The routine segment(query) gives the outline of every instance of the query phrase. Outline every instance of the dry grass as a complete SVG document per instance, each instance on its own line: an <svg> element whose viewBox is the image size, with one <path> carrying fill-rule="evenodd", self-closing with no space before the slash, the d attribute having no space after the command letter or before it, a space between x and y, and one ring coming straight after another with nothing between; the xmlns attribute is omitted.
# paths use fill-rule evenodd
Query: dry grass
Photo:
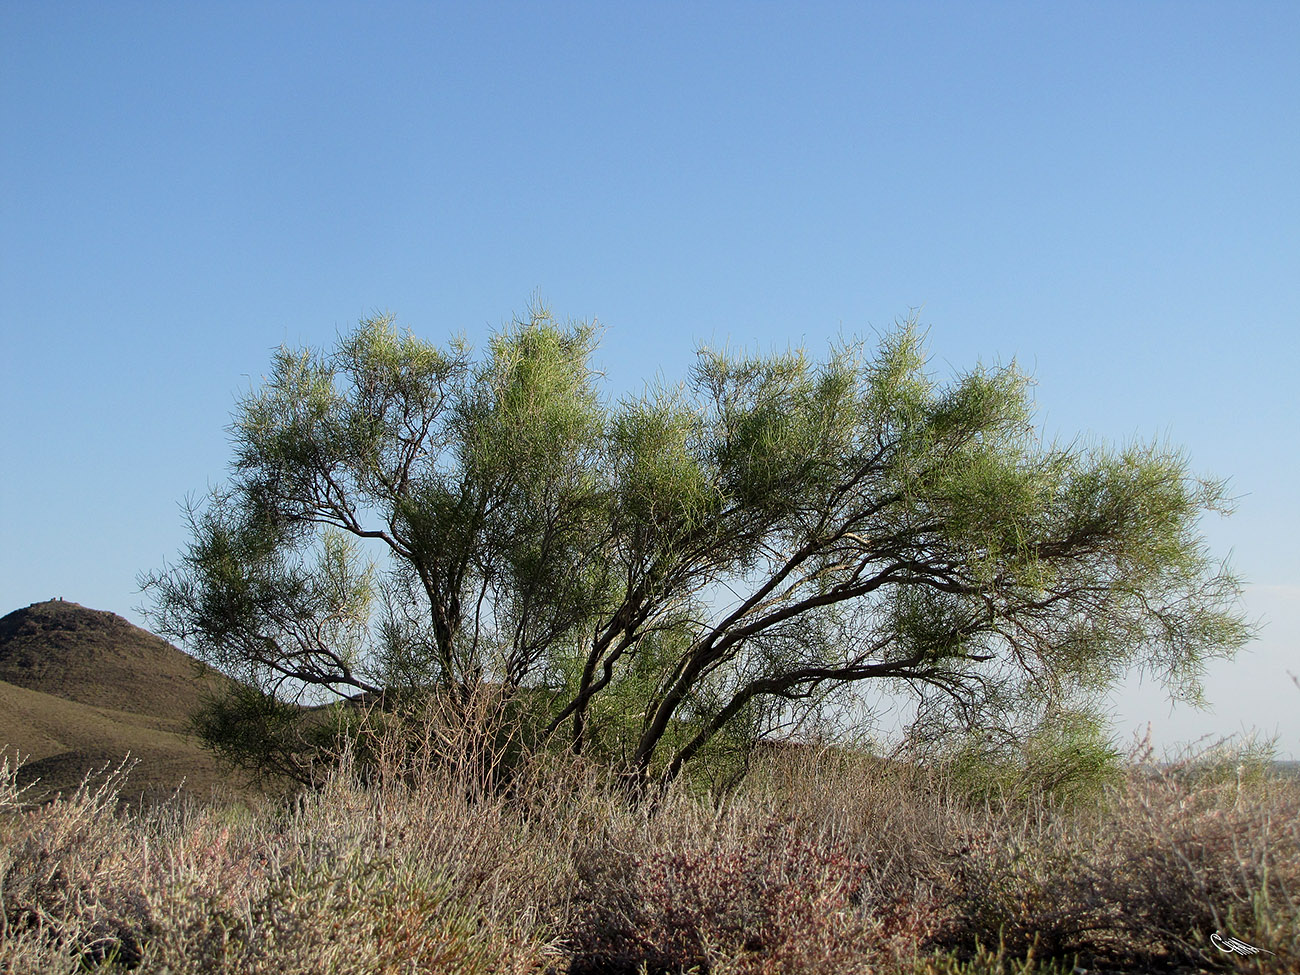
<svg viewBox="0 0 1300 975"><path fill-rule="evenodd" d="M539 755L506 784L479 774L493 759L433 720L414 737L378 732L368 744L369 775L347 760L322 790L266 808L203 805L186 798L135 811L115 802L129 770L106 769L70 798L38 807L25 804L10 763L0 773L0 971L71 972L95 966L150 972L525 973L529 972L926 973L933 975L1090 971L1230 969L1277 973L1300 969L1300 789L1295 781L1195 773L1196 761L1156 771L1137 766L1099 802L1063 807L1037 797L973 801L944 775L839 752L776 754L725 800L672 792L655 806L631 806L597 768ZM1208 940L1214 931L1273 952L1241 958L1224 954Z"/></svg>

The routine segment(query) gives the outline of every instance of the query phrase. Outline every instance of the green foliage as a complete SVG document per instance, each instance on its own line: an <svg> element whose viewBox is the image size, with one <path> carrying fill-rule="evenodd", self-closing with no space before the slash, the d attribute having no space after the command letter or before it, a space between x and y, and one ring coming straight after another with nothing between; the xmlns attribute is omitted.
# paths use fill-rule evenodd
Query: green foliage
<svg viewBox="0 0 1300 975"><path fill-rule="evenodd" d="M597 330L539 310L498 333L478 361L462 339L438 348L378 317L341 338L333 352L281 349L267 380L238 404L231 480L190 511L193 540L176 565L145 576L156 627L251 687L237 704L266 725L282 702L429 691L466 702L486 683L529 702L544 733L613 763L640 780L673 778L701 755L729 756L818 714L831 694L858 681L883 680L921 699L923 723L1022 737L1035 717L1064 714L1137 663L1162 676L1174 691L1195 699L1204 661L1236 650L1250 635L1236 608L1237 580L1206 553L1196 525L1204 511L1225 509L1224 486L1192 477L1182 454L1157 444L1110 448L1042 445L1033 431L1028 378L1014 366L980 367L943 382L928 372L921 330L905 322L874 348L843 342L818 362L802 350L763 356L702 349L687 381L610 403L590 364ZM258 741L214 704L208 738L233 754ZM1081 765L1101 760L1089 745Z"/></svg>
<svg viewBox="0 0 1300 975"><path fill-rule="evenodd" d="M1123 777L1123 757L1107 736L1105 721L1096 715L1081 711L1051 712L1021 737L1008 744L975 733L961 737L944 764L958 790L973 798L1024 801L1030 799L1067 805L1097 798L1106 786L1117 784Z"/></svg>

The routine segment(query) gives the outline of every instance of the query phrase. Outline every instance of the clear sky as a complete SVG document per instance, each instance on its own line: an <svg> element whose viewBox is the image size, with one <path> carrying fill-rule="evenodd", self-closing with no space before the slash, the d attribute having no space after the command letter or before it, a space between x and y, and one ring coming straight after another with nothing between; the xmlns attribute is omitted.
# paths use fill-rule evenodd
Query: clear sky
<svg viewBox="0 0 1300 975"><path fill-rule="evenodd" d="M461 331L477 342L540 294L558 314L606 324L601 360L614 391L684 374L697 342L822 351L838 333L869 335L918 309L940 373L1015 357L1037 377L1041 427L1049 438L1162 439L1185 446L1196 470L1231 477L1239 512L1204 526L1211 545L1248 579L1247 611L1267 623L1252 651L1209 672L1210 714L1170 708L1157 687L1133 685L1115 699L1119 734L1151 719L1159 744L1256 728L1279 735L1282 754L1300 755L1300 611L1300 472L1296 380L1300 343L1300 3L325 3L1 3L0 16L0 613L57 595L142 622L136 575L175 557L186 538L177 503L224 479L233 398L259 379L279 343L321 345L377 309L437 341Z"/></svg>

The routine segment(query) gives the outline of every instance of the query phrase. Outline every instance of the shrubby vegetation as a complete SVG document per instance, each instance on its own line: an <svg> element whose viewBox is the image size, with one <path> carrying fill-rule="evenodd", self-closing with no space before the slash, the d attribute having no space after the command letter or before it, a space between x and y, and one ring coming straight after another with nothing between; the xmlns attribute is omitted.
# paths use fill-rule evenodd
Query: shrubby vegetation
<svg viewBox="0 0 1300 975"><path fill-rule="evenodd" d="M927 371L921 331L910 322L884 335L875 348L843 342L818 361L801 351L756 356L702 349L687 380L610 402L592 365L596 328L560 323L543 310L495 335L480 359L460 340L438 348L380 318L364 322L331 350L279 350L266 381L240 401L232 429L235 451L230 480L190 510L192 542L176 564L144 577L157 629L240 681L198 723L205 740L235 762L310 779L322 773L322 750L339 715L301 709L332 700L470 702L484 685L505 691L505 715L528 711L535 734L615 768L636 786L673 781L692 760L712 752L713 765L812 720L866 682L919 702L913 740L943 751L975 728L994 752L1087 733L1087 702L1136 663L1163 677L1174 691L1195 698L1204 660L1235 651L1250 635L1236 608L1236 579L1207 556L1196 524L1203 513L1226 508L1223 485L1193 477L1179 452L1154 444L1112 448L1043 444L1034 431L1028 378L1013 365L975 369L943 382ZM1105 760L1085 741L1080 768Z"/></svg>
<svg viewBox="0 0 1300 975"><path fill-rule="evenodd" d="M352 738L372 750L364 768L344 753L321 788L257 808L180 800L131 811L113 802L126 771L105 771L70 798L37 807L24 807L9 765L0 781L0 970L70 973L93 967L149 973L575 973L882 973L886 975L979 975L1123 970L1288 972L1300 965L1300 782L1202 773L1232 759L1220 753L1167 766L1133 755L1118 778L1087 800L1020 787L1008 794L967 790L969 767L917 766L832 747L772 749L755 758L750 774L726 796L700 796L676 784L652 806L631 804L609 771L581 757L535 752L506 788L487 775L461 725L385 725L377 714ZM1209 941L1215 932L1272 952L1233 960Z"/></svg>
<svg viewBox="0 0 1300 975"><path fill-rule="evenodd" d="M1197 519L1227 506L1222 484L1193 478L1182 455L1156 444L1112 448L1043 444L1033 430L1027 378L1011 364L939 380L927 371L920 330L907 322L869 348L845 342L816 362L800 351L760 357L703 350L686 382L609 402L591 364L596 330L537 313L494 336L480 360L459 340L439 348L376 318L325 350L280 350L267 379L238 404L230 481L190 508L191 542L176 564L144 577L156 627L236 679L206 705L195 727L230 763L312 786L256 808L178 801L131 811L113 801L124 772L107 772L70 798L30 810L3 777L0 966L61 971L98 963L149 972L888 973L982 975L1151 966L1188 970L1223 964L1214 932L1268 949L1241 964L1281 972L1300 962L1300 787L1243 755L1164 766L1116 751L1089 705L1133 664L1194 699L1205 660L1234 652L1251 634L1237 611L1237 580L1205 552ZM888 759L863 746L853 713L865 685L912 697L917 717Z"/></svg>

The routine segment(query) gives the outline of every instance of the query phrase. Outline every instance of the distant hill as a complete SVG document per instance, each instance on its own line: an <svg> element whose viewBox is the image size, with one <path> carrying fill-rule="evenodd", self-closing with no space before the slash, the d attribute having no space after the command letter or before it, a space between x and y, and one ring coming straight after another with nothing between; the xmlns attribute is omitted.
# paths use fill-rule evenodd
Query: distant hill
<svg viewBox="0 0 1300 975"><path fill-rule="evenodd" d="M171 794L183 781L186 789L202 796L230 784L231 776L188 733L188 721L206 691L216 690L226 679L158 637L111 613L56 599L17 610L0 619L0 743L11 756L16 750L27 759L19 775L23 783L39 779L30 796L39 798L74 789L87 771L118 762L128 753L140 762L123 791L123 797L152 799Z"/></svg>

